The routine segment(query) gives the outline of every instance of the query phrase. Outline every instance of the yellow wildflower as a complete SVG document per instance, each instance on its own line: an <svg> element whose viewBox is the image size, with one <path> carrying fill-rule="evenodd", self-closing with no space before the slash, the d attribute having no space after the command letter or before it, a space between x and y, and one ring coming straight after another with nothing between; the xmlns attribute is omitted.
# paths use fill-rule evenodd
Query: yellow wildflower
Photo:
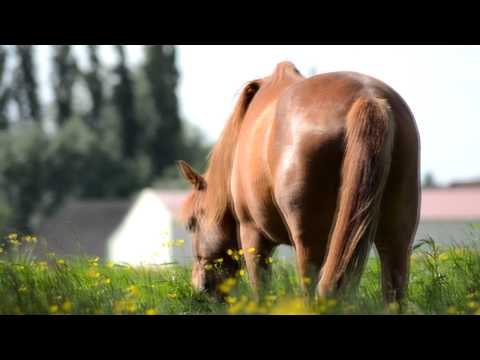
<svg viewBox="0 0 480 360"><path fill-rule="evenodd" d="M244 269L240 269L238 273L238 275L242 277L245 276L245 270Z"/></svg>
<svg viewBox="0 0 480 360"><path fill-rule="evenodd" d="M163 243L162 246L165 247L173 247L175 243L173 242L175 241L167 241Z"/></svg>
<svg viewBox="0 0 480 360"><path fill-rule="evenodd" d="M467 303L467 307L471 309L475 309L478 308L479 304L478 303L474 301L471 301Z"/></svg>
<svg viewBox="0 0 480 360"><path fill-rule="evenodd" d="M311 279L310 278L305 276L304 278L303 276L303 281L305 285L307 285L311 283Z"/></svg>
<svg viewBox="0 0 480 360"><path fill-rule="evenodd" d="M175 241L175 245L177 246L181 246L183 245L185 241L183 239L179 239Z"/></svg>
<svg viewBox="0 0 480 360"><path fill-rule="evenodd" d="M299 298L294 299L290 299L285 301L274 307L271 311L272 314L283 315L309 314L312 312L308 310L303 299ZM326 306L324 305L320 308L320 312L326 312Z"/></svg>
<svg viewBox="0 0 480 360"><path fill-rule="evenodd" d="M218 286L218 288L221 292L226 294L230 292L235 284L236 284L236 280L233 278L227 278L223 283Z"/></svg>
<svg viewBox="0 0 480 360"><path fill-rule="evenodd" d="M242 311L243 305L244 304L238 303L237 304L233 304L228 308L228 312L230 315L234 315L240 313Z"/></svg>
<svg viewBox="0 0 480 360"><path fill-rule="evenodd" d="M62 310L66 313L70 313L72 309L73 305L72 302L71 302L67 300L67 301L64 302L62 306Z"/></svg>
<svg viewBox="0 0 480 360"><path fill-rule="evenodd" d="M94 278L98 278L100 277L100 273L94 270L95 269L90 269L87 274L90 277Z"/></svg>
<svg viewBox="0 0 480 360"><path fill-rule="evenodd" d="M112 268L114 267L114 263L111 261L107 261L106 263L106 267L108 268Z"/></svg>
<svg viewBox="0 0 480 360"><path fill-rule="evenodd" d="M131 302L127 304L127 309L130 313L134 313L137 309L137 305L135 303Z"/></svg>
<svg viewBox="0 0 480 360"><path fill-rule="evenodd" d="M449 306L447 310L447 314L451 315L455 315L459 313L458 312L457 309L453 306Z"/></svg>
<svg viewBox="0 0 480 360"><path fill-rule="evenodd" d="M225 281L225 283L231 286L234 286L236 284L236 280L233 278L227 278Z"/></svg>
<svg viewBox="0 0 480 360"><path fill-rule="evenodd" d="M209 270L211 270L213 266L210 264L206 264L204 267L204 269L208 271Z"/></svg>
<svg viewBox="0 0 480 360"><path fill-rule="evenodd" d="M439 260L442 261L446 261L448 258L449 257L447 253L442 253L441 255L440 253Z"/></svg>
<svg viewBox="0 0 480 360"><path fill-rule="evenodd" d="M234 253L232 249L228 249L227 252L228 255L231 256L234 254Z"/></svg>
<svg viewBox="0 0 480 360"><path fill-rule="evenodd" d="M59 259L56 261L58 265L65 265L65 261L63 259Z"/></svg>
<svg viewBox="0 0 480 360"><path fill-rule="evenodd" d="M238 252L238 255L242 256L243 255L243 251L241 248Z"/></svg>
<svg viewBox="0 0 480 360"><path fill-rule="evenodd" d="M219 258L213 261L216 263L221 264L222 264L224 260L222 259L224 258Z"/></svg>
<svg viewBox="0 0 480 360"><path fill-rule="evenodd" d="M252 314L256 312L258 307L257 308L257 304L253 301L250 301L245 308L245 312L248 314Z"/></svg>
<svg viewBox="0 0 480 360"><path fill-rule="evenodd" d="M10 244L11 244L15 247L17 247L21 244L18 240L14 239L11 239L9 240Z"/></svg>
<svg viewBox="0 0 480 360"><path fill-rule="evenodd" d="M49 308L49 312L50 314L54 314L58 313L58 306L56 305L51 305Z"/></svg>
<svg viewBox="0 0 480 360"><path fill-rule="evenodd" d="M43 261L41 261L37 263L37 265L40 270L44 270L48 268L48 266L47 262Z"/></svg>
<svg viewBox="0 0 480 360"><path fill-rule="evenodd" d="M253 254L256 250L256 248L255 247L251 247L247 249L248 253Z"/></svg>
<svg viewBox="0 0 480 360"><path fill-rule="evenodd" d="M22 241L24 241L28 243L35 243L37 242L37 238L35 236L29 235L27 235L22 237Z"/></svg>
<svg viewBox="0 0 480 360"><path fill-rule="evenodd" d="M114 303L113 309L115 313L122 313L125 308L126 304L124 300L119 300Z"/></svg>
<svg viewBox="0 0 480 360"><path fill-rule="evenodd" d="M399 309L399 304L397 302L393 302L388 305L388 310L393 313L397 313Z"/></svg>
<svg viewBox="0 0 480 360"><path fill-rule="evenodd" d="M111 283L111 279L107 277L103 280L103 284L107 285Z"/></svg>
<svg viewBox="0 0 480 360"><path fill-rule="evenodd" d="M170 293L166 295L171 299L175 299L177 298L177 294L175 293Z"/></svg>
<svg viewBox="0 0 480 360"><path fill-rule="evenodd" d="M6 237L10 240L16 240L18 236L16 233L12 233L10 234Z"/></svg>
<svg viewBox="0 0 480 360"><path fill-rule="evenodd" d="M94 257L96 258L89 259L88 262L91 266L96 267L98 266L99 257Z"/></svg>
<svg viewBox="0 0 480 360"><path fill-rule="evenodd" d="M140 293L139 288L134 285L132 285L128 287L127 290L130 294L134 296L138 296Z"/></svg>
<svg viewBox="0 0 480 360"><path fill-rule="evenodd" d="M225 299L226 302L231 305L236 303L237 302L237 298L233 296L227 296Z"/></svg>
<svg viewBox="0 0 480 360"><path fill-rule="evenodd" d="M269 257L265 259L266 264L272 264L273 262L273 258L271 257Z"/></svg>
<svg viewBox="0 0 480 360"><path fill-rule="evenodd" d="M145 312L145 315L158 315L158 311L156 309L150 308L151 309L147 309Z"/></svg>

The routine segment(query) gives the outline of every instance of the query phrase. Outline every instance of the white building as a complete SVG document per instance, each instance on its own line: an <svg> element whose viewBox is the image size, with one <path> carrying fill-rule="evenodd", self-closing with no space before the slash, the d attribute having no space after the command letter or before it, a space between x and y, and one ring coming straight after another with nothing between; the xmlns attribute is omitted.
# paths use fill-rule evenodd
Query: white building
<svg viewBox="0 0 480 360"><path fill-rule="evenodd" d="M166 264L175 263L184 264L191 261L192 252L190 236L182 225L177 222L177 214L187 193L180 191L159 191L151 189L146 189L141 192L120 224L107 240L107 257L112 261L118 263L126 263L134 265L159 264Z"/></svg>

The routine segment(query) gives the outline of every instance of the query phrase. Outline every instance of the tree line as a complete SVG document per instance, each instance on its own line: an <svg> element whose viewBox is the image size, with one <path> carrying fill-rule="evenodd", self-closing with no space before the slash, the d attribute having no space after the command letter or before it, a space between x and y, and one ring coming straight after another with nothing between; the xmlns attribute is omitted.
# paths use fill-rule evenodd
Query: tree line
<svg viewBox="0 0 480 360"><path fill-rule="evenodd" d="M112 66L106 66L100 55L100 46L94 45L81 46L86 53L88 61L88 69L81 68L74 48L80 45L51 45L52 72L48 85L54 94L52 103L43 103L40 96L37 45L17 45L13 46L0 46L0 230L31 230L43 217L56 211L67 198L122 198L131 196L146 186L175 186L177 177L176 160L185 159L200 168L204 167L209 147L203 142L200 131L181 119L176 91L180 74L176 66L176 47L160 45L143 46L144 61L137 67L129 66L127 49L121 45L114 46L117 62Z"/></svg>

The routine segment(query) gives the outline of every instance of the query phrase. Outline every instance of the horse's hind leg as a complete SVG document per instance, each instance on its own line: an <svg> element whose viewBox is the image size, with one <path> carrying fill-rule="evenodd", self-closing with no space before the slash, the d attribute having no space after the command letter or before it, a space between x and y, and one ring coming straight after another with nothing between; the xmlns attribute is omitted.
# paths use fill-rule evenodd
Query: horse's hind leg
<svg viewBox="0 0 480 360"><path fill-rule="evenodd" d="M278 207L282 214L285 225L288 229L291 241L295 248L299 273L303 290L312 296L317 286L321 268L327 249L329 233L334 219L340 181L340 171L338 165L342 161L343 151L343 135L340 131L332 133L326 133L314 141L306 142L298 148L293 156L285 156L285 163L276 177L275 198Z"/></svg>
<svg viewBox="0 0 480 360"><path fill-rule="evenodd" d="M391 191L387 192L384 196L380 220L376 237L374 242L380 258L381 265L382 287L384 298L387 303L396 302L401 303L405 296L408 283L411 248L415 236L418 214L418 190L414 187L409 191L397 192Z"/></svg>
<svg viewBox="0 0 480 360"><path fill-rule="evenodd" d="M392 234L390 236L392 243L381 243L376 246L379 254L381 265L381 272L382 290L384 299L387 303L396 302L401 302L404 298L406 291L408 279L410 251L410 247L406 243L402 244L394 244L394 242L403 242L404 239Z"/></svg>
<svg viewBox="0 0 480 360"><path fill-rule="evenodd" d="M283 214L285 223L288 228L291 242L295 249L298 273L302 289L305 295L313 296L317 285L320 271L326 251L331 220L333 216L333 212L325 211L321 202L313 202L307 200L308 196L298 195L294 197L286 192L283 197L278 198L278 202ZM298 203L302 206L293 205Z"/></svg>
<svg viewBox="0 0 480 360"><path fill-rule="evenodd" d="M319 275L326 248L327 239L322 239L317 232L305 232L294 230L292 233L292 238L294 243L297 261L297 267L302 289L305 295L311 297L315 294L315 290L319 279Z"/></svg>

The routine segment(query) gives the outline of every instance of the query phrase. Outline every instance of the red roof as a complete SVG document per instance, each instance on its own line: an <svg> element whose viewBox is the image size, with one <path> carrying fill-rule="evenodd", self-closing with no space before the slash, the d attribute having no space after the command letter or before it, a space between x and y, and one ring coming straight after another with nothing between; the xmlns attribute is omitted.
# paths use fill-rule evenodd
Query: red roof
<svg viewBox="0 0 480 360"><path fill-rule="evenodd" d="M480 220L480 185L479 187L453 188L426 189L422 191L421 218L423 220Z"/></svg>

